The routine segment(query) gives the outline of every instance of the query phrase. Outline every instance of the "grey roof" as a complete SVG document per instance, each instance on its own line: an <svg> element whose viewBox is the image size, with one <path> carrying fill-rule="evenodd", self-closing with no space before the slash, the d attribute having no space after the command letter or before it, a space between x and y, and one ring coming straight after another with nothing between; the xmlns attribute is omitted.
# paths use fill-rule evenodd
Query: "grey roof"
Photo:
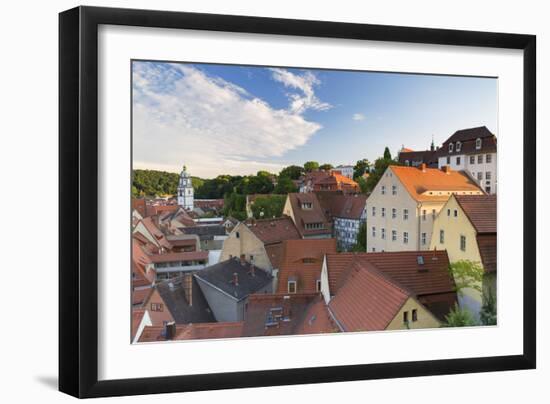
<svg viewBox="0 0 550 404"><path fill-rule="evenodd" d="M171 314L177 324L198 323L207 323L216 321L214 316L195 278L192 279L192 305L190 306L182 284L184 274L172 279L157 283L156 287L163 300Z"/></svg>
<svg viewBox="0 0 550 404"><path fill-rule="evenodd" d="M226 235L226 231L224 226L220 225L203 225L205 226L183 227L178 229L186 234L194 234L199 236L200 240L212 240L216 236L222 236Z"/></svg>
<svg viewBox="0 0 550 404"><path fill-rule="evenodd" d="M201 270L194 276L218 289L219 289L238 300L240 300L268 285L272 280L272 276L263 270L257 267L254 270L254 275L252 275L251 270L252 265L247 262L241 263L239 258L232 258ZM237 274L238 284L234 285L234 274Z"/></svg>

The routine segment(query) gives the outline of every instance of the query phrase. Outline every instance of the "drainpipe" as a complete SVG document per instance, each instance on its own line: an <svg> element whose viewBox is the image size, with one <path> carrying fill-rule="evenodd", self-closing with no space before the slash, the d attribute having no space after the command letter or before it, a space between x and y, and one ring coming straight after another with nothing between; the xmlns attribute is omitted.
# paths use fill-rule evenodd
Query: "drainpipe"
<svg viewBox="0 0 550 404"><path fill-rule="evenodd" d="M417 251L419 251L421 250L420 246L421 240L421 209L422 205L421 203L417 203L417 215L418 225L417 244Z"/></svg>

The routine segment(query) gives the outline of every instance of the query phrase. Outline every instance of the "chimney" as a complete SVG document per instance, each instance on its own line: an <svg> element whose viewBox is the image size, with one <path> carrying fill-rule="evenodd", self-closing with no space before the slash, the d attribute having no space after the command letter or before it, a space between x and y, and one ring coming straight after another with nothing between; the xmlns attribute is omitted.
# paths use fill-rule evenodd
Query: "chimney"
<svg viewBox="0 0 550 404"><path fill-rule="evenodd" d="M255 276L255 268L254 264L250 264L249 274L253 277Z"/></svg>
<svg viewBox="0 0 550 404"><path fill-rule="evenodd" d="M184 279L183 283L185 296L188 302L189 306L193 306L192 293L192 279L193 275L189 273L184 275Z"/></svg>
<svg viewBox="0 0 550 404"><path fill-rule="evenodd" d="M167 340L173 340L176 334L176 323L174 321L166 323L164 330L165 338Z"/></svg>
<svg viewBox="0 0 550 404"><path fill-rule="evenodd" d="M238 284L238 273L234 272L233 275L232 284L233 282L234 286L238 286L239 282Z"/></svg>
<svg viewBox="0 0 550 404"><path fill-rule="evenodd" d="M450 166L448 165L446 165L442 167L442 171L447 174L450 174L451 170Z"/></svg>
<svg viewBox="0 0 550 404"><path fill-rule="evenodd" d="M419 167L420 167L421 171L425 173L426 171L426 163L421 163Z"/></svg>

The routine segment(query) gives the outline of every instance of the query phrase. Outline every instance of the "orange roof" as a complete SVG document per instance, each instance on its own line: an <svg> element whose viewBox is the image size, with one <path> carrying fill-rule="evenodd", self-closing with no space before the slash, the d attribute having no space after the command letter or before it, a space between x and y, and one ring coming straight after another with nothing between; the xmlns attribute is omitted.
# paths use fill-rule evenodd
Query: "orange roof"
<svg viewBox="0 0 550 404"><path fill-rule="evenodd" d="M180 325L176 325L176 333L173 340L211 339L224 338L241 337L243 333L243 322L218 322L216 323L199 323ZM162 335L164 328L163 326L147 326L144 329L140 337L139 342L147 342L166 341L165 337Z"/></svg>
<svg viewBox="0 0 550 404"><path fill-rule="evenodd" d="M421 168L391 165L389 167L407 190L412 197L417 201L446 201L449 197L449 193L470 194L483 194L483 192L476 183L475 181L462 171L449 170L445 173L443 170L432 168Z"/></svg>
<svg viewBox="0 0 550 404"><path fill-rule="evenodd" d="M344 331L368 331L385 330L389 324L395 317L410 295L408 291L393 282L368 262L354 262L346 278L345 282L336 295L329 303L329 307L337 321Z"/></svg>
<svg viewBox="0 0 550 404"><path fill-rule="evenodd" d="M296 239L300 238L297 228L291 218L287 216L283 216L279 218L269 219L250 219L244 222L247 227L265 244L277 243L289 239Z"/></svg>
<svg viewBox="0 0 550 404"><path fill-rule="evenodd" d="M331 238L329 239L310 239L288 240L284 241L281 261L278 278L278 287L277 291L280 293L287 293L288 289L288 280L293 279L297 281L297 293L313 293L317 292L316 282L320 279L323 259L326 254L336 253L336 239Z"/></svg>
<svg viewBox="0 0 550 404"><path fill-rule="evenodd" d="M414 150L409 148L403 147L401 150L401 152L413 152Z"/></svg>
<svg viewBox="0 0 550 404"><path fill-rule="evenodd" d="M322 296L318 295L310 304L305 312L301 323L296 328L294 334L308 334L331 333L339 332L339 329L329 313L328 309Z"/></svg>
<svg viewBox="0 0 550 404"><path fill-rule="evenodd" d="M131 331L132 339L135 337L136 333L141 322L145 314L146 310L141 308L136 309L136 308L132 310L132 314L131 325L132 329Z"/></svg>

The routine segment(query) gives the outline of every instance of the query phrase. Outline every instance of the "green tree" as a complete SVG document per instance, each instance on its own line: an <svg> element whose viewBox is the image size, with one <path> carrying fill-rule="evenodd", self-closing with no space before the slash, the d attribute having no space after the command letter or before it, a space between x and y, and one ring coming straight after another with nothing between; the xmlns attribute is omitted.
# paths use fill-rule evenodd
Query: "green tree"
<svg viewBox="0 0 550 404"><path fill-rule="evenodd" d="M276 194L286 194L290 193L297 192L297 188L289 177L279 177L277 184L274 189L273 192Z"/></svg>
<svg viewBox="0 0 550 404"><path fill-rule="evenodd" d="M224 207L223 212L225 217L232 216L238 220L242 221L247 218L246 209L246 196L241 194L233 193L227 193L224 198Z"/></svg>
<svg viewBox="0 0 550 404"><path fill-rule="evenodd" d="M304 164L304 170L307 172L311 172L318 169L319 167L319 163L314 161L309 161Z"/></svg>
<svg viewBox="0 0 550 404"><path fill-rule="evenodd" d="M399 165L398 162L390 158L386 158L387 155L391 156L389 153L389 149L386 147L384 154L386 157L381 157L375 160L374 169L370 171L369 176L367 180L367 185L366 187L368 192L372 192L372 191L376 186L378 182L387 169L389 165Z"/></svg>
<svg viewBox="0 0 550 404"><path fill-rule="evenodd" d="M367 250L367 234L366 222L362 222L360 226L359 231L357 238L357 242L356 243L352 249L352 251L357 252L366 252Z"/></svg>
<svg viewBox="0 0 550 404"><path fill-rule="evenodd" d="M484 270L480 263L467 260L459 260L449 265L449 270L455 282L455 290L460 295L464 294L464 289L472 289L482 293L482 285L484 274Z"/></svg>
<svg viewBox="0 0 550 404"><path fill-rule="evenodd" d="M133 170L132 181L132 186L136 188L131 190L133 195L151 196L152 197L156 196L175 195L177 191L177 187L179 182L179 174L162 171L152 170L145 170L138 169Z"/></svg>
<svg viewBox="0 0 550 404"><path fill-rule="evenodd" d="M256 219L267 218L274 218L281 217L286 199L286 195L271 195L263 197L257 197L251 207L253 215Z"/></svg>
<svg viewBox="0 0 550 404"><path fill-rule="evenodd" d="M356 181L360 187L361 193L367 193L368 191L367 179L366 181L365 178L361 177L357 177L359 178L356 178Z"/></svg>
<svg viewBox="0 0 550 404"><path fill-rule="evenodd" d="M383 158L386 160L391 160L392 158L391 153L388 147L386 146L384 150Z"/></svg>
<svg viewBox="0 0 550 404"><path fill-rule="evenodd" d="M355 180L356 179L360 177L362 177L363 174L368 171L371 165L371 164L368 159L363 159L357 161L354 167L354 172L353 176Z"/></svg>
<svg viewBox="0 0 550 404"><path fill-rule="evenodd" d="M325 163L321 165L320 164L319 169L327 171L332 170L334 168L332 164L329 163Z"/></svg>
<svg viewBox="0 0 550 404"><path fill-rule="evenodd" d="M442 325L445 327L453 327L474 326L478 324L476 322L469 310L461 308L455 302L455 306L451 310L445 317L445 323Z"/></svg>
<svg viewBox="0 0 550 404"><path fill-rule="evenodd" d="M279 178L284 177L286 177L292 180L296 180L300 178L304 173L304 168L299 166L293 165L283 168L279 174Z"/></svg>
<svg viewBox="0 0 550 404"><path fill-rule="evenodd" d="M242 184L242 193L247 194L267 194L273 192L274 186L269 176L261 175L255 176L249 176L244 178Z"/></svg>
<svg viewBox="0 0 550 404"><path fill-rule="evenodd" d="M480 314L480 320L483 325L497 325L497 312L496 297L492 289L489 288L484 291L483 296L483 303Z"/></svg>

